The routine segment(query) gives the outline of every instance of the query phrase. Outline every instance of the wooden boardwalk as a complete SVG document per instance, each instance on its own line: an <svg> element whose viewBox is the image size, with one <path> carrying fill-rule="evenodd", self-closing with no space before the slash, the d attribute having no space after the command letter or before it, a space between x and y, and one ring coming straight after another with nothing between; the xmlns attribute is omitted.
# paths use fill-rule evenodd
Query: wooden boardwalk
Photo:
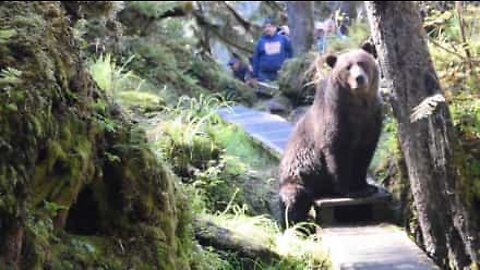
<svg viewBox="0 0 480 270"><path fill-rule="evenodd" d="M322 229L322 242L326 247L330 254L334 269L390 270L439 269L408 237L404 231L394 225L378 224L376 225L354 226L337 226ZM254 110L241 106L237 106L230 109L222 109L217 112L226 121L234 124L242 128L253 138L278 157L282 155L293 127L291 123L276 115Z"/></svg>

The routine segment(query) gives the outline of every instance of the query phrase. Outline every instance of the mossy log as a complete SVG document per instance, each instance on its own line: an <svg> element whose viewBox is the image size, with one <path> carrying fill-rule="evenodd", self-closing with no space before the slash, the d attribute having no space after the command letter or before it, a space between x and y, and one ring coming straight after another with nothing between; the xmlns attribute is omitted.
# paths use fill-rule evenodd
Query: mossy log
<svg viewBox="0 0 480 270"><path fill-rule="evenodd" d="M277 260L280 260L280 256L269 248L265 246L254 243L237 235L232 231L217 225L210 221L202 219L194 219L194 225L195 237L201 246L212 246L216 249L236 253L241 257L244 257L256 260L260 260L265 262L269 262Z"/></svg>

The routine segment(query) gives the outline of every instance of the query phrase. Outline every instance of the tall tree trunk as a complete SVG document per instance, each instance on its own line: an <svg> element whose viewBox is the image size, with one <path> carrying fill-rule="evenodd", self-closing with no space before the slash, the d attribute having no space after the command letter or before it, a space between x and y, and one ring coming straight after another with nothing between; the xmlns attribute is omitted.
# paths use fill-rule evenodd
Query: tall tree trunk
<svg viewBox="0 0 480 270"><path fill-rule="evenodd" d="M312 47L313 41L313 1L288 1L287 4L288 22L290 30L290 36L294 53L295 56L301 53L306 52Z"/></svg>
<svg viewBox="0 0 480 270"><path fill-rule="evenodd" d="M432 115L417 121L410 121L412 109L419 105L425 98L442 93L428 50L418 8L413 2L391 2L367 1L366 6L375 45L378 52L379 60L388 84L393 93L391 101L395 117L398 122L401 145L406 161L416 209L417 209L426 252L443 268L448 268L452 264L458 268L466 267L473 261L478 261L478 241L475 230L472 229L464 207L461 202L459 191L456 187L456 177L453 155L453 128L447 104L443 102L438 103Z"/></svg>

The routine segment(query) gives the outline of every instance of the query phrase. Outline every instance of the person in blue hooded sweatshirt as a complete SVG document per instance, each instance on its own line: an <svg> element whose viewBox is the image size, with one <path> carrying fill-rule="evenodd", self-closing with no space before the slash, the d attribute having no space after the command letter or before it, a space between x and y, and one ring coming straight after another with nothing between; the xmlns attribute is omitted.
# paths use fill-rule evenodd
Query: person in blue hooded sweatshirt
<svg viewBox="0 0 480 270"><path fill-rule="evenodd" d="M277 29L272 20L269 18L265 20L263 27L264 33L260 38L258 42L252 59L253 69L253 77L262 82L269 81L275 81L277 78L277 73L281 68L285 60L293 56L293 52L291 43L288 37L277 33Z"/></svg>

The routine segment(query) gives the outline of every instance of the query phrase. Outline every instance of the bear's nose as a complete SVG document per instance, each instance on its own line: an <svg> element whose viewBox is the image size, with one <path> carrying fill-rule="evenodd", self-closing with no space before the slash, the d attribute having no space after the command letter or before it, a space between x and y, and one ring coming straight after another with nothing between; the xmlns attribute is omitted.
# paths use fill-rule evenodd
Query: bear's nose
<svg viewBox="0 0 480 270"><path fill-rule="evenodd" d="M356 77L356 81L358 84L359 85L363 85L365 83L365 79L364 76L360 76L362 75Z"/></svg>

